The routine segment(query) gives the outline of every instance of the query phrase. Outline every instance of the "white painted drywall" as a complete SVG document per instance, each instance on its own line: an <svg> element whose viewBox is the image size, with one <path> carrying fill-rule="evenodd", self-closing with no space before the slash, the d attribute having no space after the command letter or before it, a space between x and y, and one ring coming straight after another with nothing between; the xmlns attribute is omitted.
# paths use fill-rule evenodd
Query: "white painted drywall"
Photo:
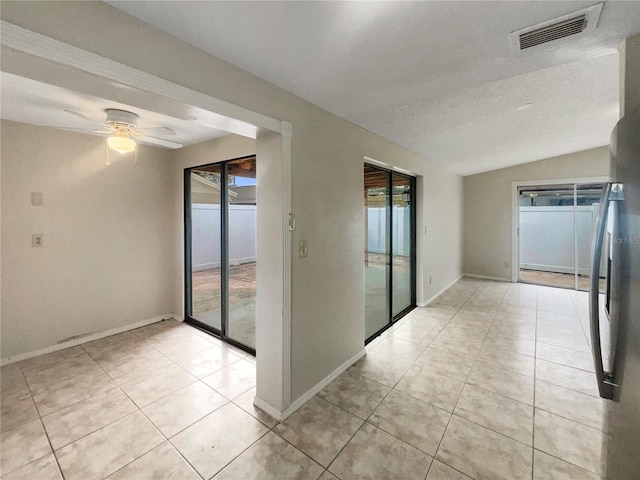
<svg viewBox="0 0 640 480"><path fill-rule="evenodd" d="M511 276L512 246L512 189L511 182L594 177L607 177L609 172L609 157L608 146L584 151L475 175L464 177L464 272L509 280Z"/></svg>
<svg viewBox="0 0 640 480"><path fill-rule="evenodd" d="M168 80L292 124L292 209L297 219L297 228L293 235L293 246L300 240L308 240L309 252L306 259L292 259L291 401L301 396L362 349L364 338L364 218L362 205L363 165L366 156L419 174L418 226L419 236L418 300L429 298L460 275L462 270L462 178L442 166L399 147L192 46L99 2L31 2L2 4L2 18L12 23L88 50ZM182 225L181 171L176 166L173 176L173 234L174 260L175 266L174 305L182 306ZM423 235L425 225L429 226L429 235Z"/></svg>
<svg viewBox="0 0 640 480"><path fill-rule="evenodd" d="M170 158L168 150L139 146L139 165L134 165L130 156L111 155L112 165L105 166L106 144L104 138L3 121L1 125L2 215L1 287L2 291L2 358L50 347L66 339L121 327L173 312L172 295L174 280L174 245L166 240L173 235ZM44 234L44 247L31 247L32 234ZM31 206L31 192L42 192L43 206Z"/></svg>

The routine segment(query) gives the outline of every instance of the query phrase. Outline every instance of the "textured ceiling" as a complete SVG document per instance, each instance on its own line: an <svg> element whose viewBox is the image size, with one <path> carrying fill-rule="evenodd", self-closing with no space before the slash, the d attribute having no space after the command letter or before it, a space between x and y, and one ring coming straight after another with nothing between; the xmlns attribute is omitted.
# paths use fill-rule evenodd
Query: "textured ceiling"
<svg viewBox="0 0 640 480"><path fill-rule="evenodd" d="M114 6L409 149L443 163L461 174L470 174L606 144L617 115L618 82L617 45L621 39L640 33L640 2L606 2L597 29L517 54L510 48L509 33L598 3L592 2L206 2L109 1ZM534 103L530 110L518 111L516 107L525 103Z"/></svg>

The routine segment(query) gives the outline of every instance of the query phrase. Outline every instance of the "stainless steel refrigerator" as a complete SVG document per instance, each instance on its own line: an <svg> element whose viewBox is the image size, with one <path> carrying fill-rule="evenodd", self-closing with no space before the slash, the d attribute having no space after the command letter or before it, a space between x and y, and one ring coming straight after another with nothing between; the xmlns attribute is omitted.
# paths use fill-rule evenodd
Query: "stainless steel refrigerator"
<svg viewBox="0 0 640 480"><path fill-rule="evenodd" d="M590 330L594 364L600 396L607 399L607 458L606 475L608 480L623 480L640 479L640 106L620 120L612 133L610 150L611 154L610 183L605 185L599 206L595 224L591 255L590 290ZM601 254L606 255L606 291L603 295L599 288Z"/></svg>

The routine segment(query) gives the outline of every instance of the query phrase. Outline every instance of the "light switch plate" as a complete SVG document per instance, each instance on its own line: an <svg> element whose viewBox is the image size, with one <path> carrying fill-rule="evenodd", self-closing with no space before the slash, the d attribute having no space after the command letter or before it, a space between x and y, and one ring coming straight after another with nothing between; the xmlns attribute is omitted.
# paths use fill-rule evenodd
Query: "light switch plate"
<svg viewBox="0 0 640 480"><path fill-rule="evenodd" d="M299 258L303 258L307 257L308 251L308 244L306 240L303 240L299 241Z"/></svg>
<svg viewBox="0 0 640 480"><path fill-rule="evenodd" d="M32 247L43 247L44 235L42 234L33 234L32 237Z"/></svg>

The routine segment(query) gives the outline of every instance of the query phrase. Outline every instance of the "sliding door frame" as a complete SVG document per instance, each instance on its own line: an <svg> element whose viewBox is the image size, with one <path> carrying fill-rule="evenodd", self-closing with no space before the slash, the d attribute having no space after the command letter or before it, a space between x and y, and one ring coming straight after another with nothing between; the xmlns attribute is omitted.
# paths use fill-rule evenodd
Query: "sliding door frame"
<svg viewBox="0 0 640 480"><path fill-rule="evenodd" d="M610 177L602 176L600 177L589 177L573 178L521 181L515 181L511 182L512 194L512 236L511 283L518 283L520 280L520 236L519 229L520 225L519 204L519 191L523 187L559 185L574 184L574 223L575 221L575 191L578 185L596 183L605 183L610 181ZM574 247L575 245L575 224L574 226ZM574 264L574 275L576 266Z"/></svg>
<svg viewBox="0 0 640 480"><path fill-rule="evenodd" d="M256 158L256 154L190 167L184 169L184 245L185 307L184 318L186 322L219 338L225 342L254 356L257 354L255 349L236 340L227 335L228 331L229 307L228 303L229 285L229 216L228 205L228 164L233 161ZM190 314L193 310L192 273L192 213L191 190L191 171L214 165L221 165L220 212L220 227L221 263L220 268L221 282L220 329L211 326L195 318Z"/></svg>
<svg viewBox="0 0 640 480"><path fill-rule="evenodd" d="M389 249L388 258L390 263L389 272L389 277L387 282L387 306L389 314L389 319L388 323L365 339L365 346L392 326L411 311L416 308L417 304L416 282L417 276L416 268L417 248L416 244L417 240L417 207L416 202L417 196L416 192L417 180L415 176L403 173L371 163L364 162L364 168L368 167L376 169L386 174L386 186L389 193L388 214L385 222L389 240ZM394 236L392 231L393 225L393 179L394 175L410 180L410 203L411 207L410 214L410 282L411 296L410 305L395 315L393 313L393 254Z"/></svg>

